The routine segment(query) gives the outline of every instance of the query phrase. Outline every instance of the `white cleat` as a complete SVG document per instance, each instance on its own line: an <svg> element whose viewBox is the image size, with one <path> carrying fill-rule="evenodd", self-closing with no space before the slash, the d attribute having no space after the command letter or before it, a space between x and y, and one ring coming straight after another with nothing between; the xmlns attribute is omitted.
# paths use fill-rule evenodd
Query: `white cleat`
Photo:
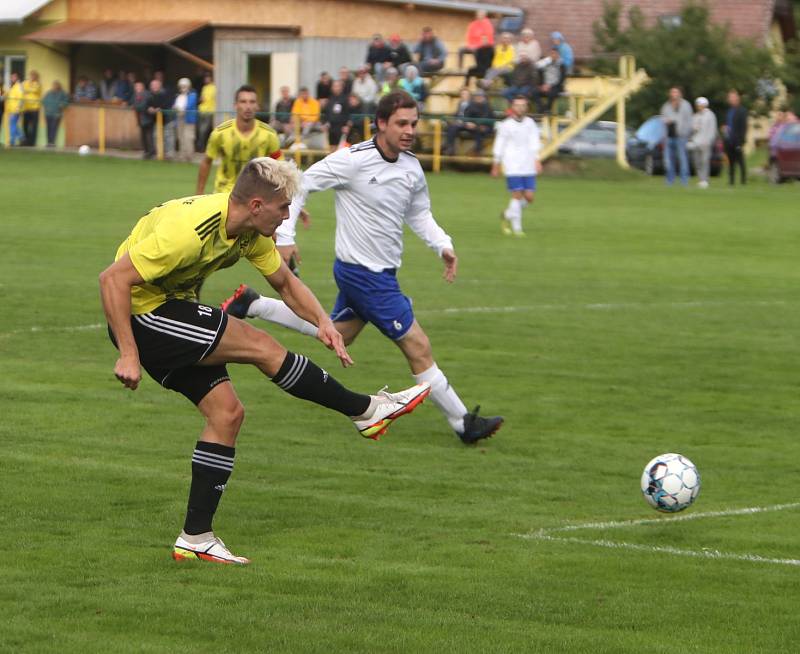
<svg viewBox="0 0 800 654"><path fill-rule="evenodd" d="M199 560L226 564L247 565L251 561L244 557L233 555L220 538L214 536L212 532L200 535L200 538L208 537L195 544L186 539L198 540L197 536L191 536L182 531L173 547L172 556L176 561Z"/></svg>
<svg viewBox="0 0 800 654"><path fill-rule="evenodd" d="M377 395L372 396L375 403L374 409L369 417L361 419L353 419L354 424L363 437L375 440L386 432L393 421L401 416L412 412L430 394L430 382L423 382L407 389L394 393L390 393L383 389Z"/></svg>

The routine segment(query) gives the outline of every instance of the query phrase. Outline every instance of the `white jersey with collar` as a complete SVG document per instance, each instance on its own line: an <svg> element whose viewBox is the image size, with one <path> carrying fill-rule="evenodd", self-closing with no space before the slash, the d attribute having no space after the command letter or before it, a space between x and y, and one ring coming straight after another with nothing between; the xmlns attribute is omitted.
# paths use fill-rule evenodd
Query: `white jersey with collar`
<svg viewBox="0 0 800 654"><path fill-rule="evenodd" d="M332 153L306 170L303 175L302 191L294 199L290 208L290 217L277 230L277 245L290 245L294 243L297 218L309 193L333 188L336 192L335 202L336 222L335 252L338 259L346 263L359 264L374 272L400 267L403 249L403 224L407 224L425 243L440 255L444 249L453 249L452 240L436 222L432 215L426 179L420 164L413 154L403 151L396 160L386 159L374 139Z"/></svg>
<svg viewBox="0 0 800 654"><path fill-rule="evenodd" d="M525 176L536 175L536 167L535 163L538 159L541 146L539 130L534 120L528 116L524 116L520 121L511 116L496 124L496 134L493 149L493 158L496 163L502 163L504 176Z"/></svg>

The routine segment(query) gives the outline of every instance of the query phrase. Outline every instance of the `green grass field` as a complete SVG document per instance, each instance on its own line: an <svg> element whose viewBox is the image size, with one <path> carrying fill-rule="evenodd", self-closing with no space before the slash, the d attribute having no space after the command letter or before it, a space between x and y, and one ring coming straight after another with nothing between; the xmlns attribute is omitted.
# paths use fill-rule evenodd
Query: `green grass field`
<svg viewBox="0 0 800 654"><path fill-rule="evenodd" d="M0 529L5 540L0 565L0 652L793 652L800 641L800 505L795 504L800 461L798 377L800 197L797 184L773 188L760 182L731 190L717 180L708 192L664 187L663 181L632 174L601 178L541 178L537 204L526 213L527 240L510 240L499 233L497 215L506 198L502 183L485 175L444 174L429 177L436 218L454 237L461 264L457 284L445 285L436 256L409 234L401 283L432 340L437 360L467 403L507 417L504 429L481 447L463 447L431 403L396 424L381 442L363 441L343 417L285 395L251 368L232 366L233 381L248 413L239 441L236 467L214 526L234 551L253 558L248 568L173 563L169 549L182 524L189 482L190 455L202 422L191 404L148 379L132 394L112 378L115 351L106 338L96 279L138 217L163 200L193 193L196 167L37 153L0 152L3 255L0 261ZM639 476L649 458L672 450L690 456L702 473L703 491L683 522L655 513L640 497ZM392 344L370 328L350 350L358 365L335 373L348 386L367 392L410 384L405 362ZM314 225L300 236L303 278L328 307L334 299L332 194L312 197ZM206 302L218 302L242 281L260 285L246 261L211 278L203 290ZM335 357L314 341L276 327L271 332L333 372ZM712 514L750 507L767 507L762 513ZM565 531L566 526L631 521Z"/></svg>

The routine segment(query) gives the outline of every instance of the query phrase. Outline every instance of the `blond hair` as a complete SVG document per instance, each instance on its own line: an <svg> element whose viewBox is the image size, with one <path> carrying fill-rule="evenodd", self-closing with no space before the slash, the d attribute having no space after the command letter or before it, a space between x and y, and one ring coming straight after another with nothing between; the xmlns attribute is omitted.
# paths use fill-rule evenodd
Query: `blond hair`
<svg viewBox="0 0 800 654"><path fill-rule="evenodd" d="M284 194L289 200L299 192L301 184L301 174L293 162L276 160L270 157L260 157L249 161L242 170L231 193L232 198L238 202L245 203L253 197L259 195L270 197L278 193Z"/></svg>

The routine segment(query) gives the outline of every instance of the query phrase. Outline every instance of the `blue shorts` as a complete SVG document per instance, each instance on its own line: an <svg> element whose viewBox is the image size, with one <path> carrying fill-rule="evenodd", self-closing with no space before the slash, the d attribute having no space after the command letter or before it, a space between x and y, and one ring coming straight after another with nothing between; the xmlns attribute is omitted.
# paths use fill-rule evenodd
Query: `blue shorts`
<svg viewBox="0 0 800 654"><path fill-rule="evenodd" d="M393 340L398 340L406 334L414 322L414 316L410 299L401 292L397 281L395 268L378 273L373 272L360 265L347 263L336 259L333 268L334 277L339 290L331 316L332 321L346 321L356 318L375 325L383 334Z"/></svg>
<svg viewBox="0 0 800 654"><path fill-rule="evenodd" d="M529 176L510 176L506 177L507 187L510 192L520 191L536 191L536 175L531 175Z"/></svg>

